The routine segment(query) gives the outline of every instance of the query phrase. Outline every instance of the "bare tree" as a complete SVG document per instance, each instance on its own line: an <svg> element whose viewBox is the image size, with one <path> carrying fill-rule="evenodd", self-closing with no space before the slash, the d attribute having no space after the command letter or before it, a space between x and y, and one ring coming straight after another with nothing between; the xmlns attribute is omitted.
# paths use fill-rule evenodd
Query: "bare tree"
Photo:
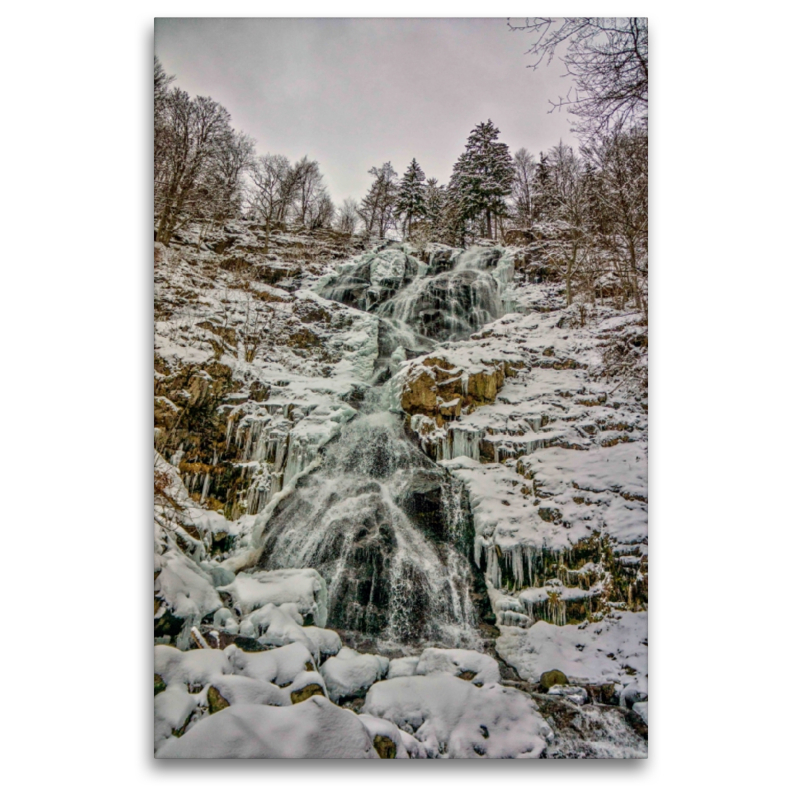
<svg viewBox="0 0 800 800"><path fill-rule="evenodd" d="M364 222L366 230L369 235L377 234L380 238L384 238L390 226L394 224L394 213L397 196L397 174L390 162L386 162L380 167L373 167L369 171L375 178L366 196L362 199L358 213Z"/></svg>
<svg viewBox="0 0 800 800"><path fill-rule="evenodd" d="M514 173L512 187L512 212L515 224L523 228L527 228L532 224L534 217L534 199L536 191L535 181L536 177L536 162L534 156L525 148L521 148L514 154L513 161Z"/></svg>
<svg viewBox="0 0 800 800"><path fill-rule="evenodd" d="M268 251L272 227L282 221L286 208L293 200L295 182L289 160L284 156L267 154L257 158L250 166L250 174L252 185L249 195L250 208L262 220L265 230L265 251Z"/></svg>
<svg viewBox="0 0 800 800"><path fill-rule="evenodd" d="M566 96L551 102L551 110L566 107L580 119L579 130L591 135L611 129L614 125L633 126L646 122L648 102L648 27L646 18L555 18L537 17L527 19L521 24L508 23L511 30L532 32L535 38L532 47L527 52L537 59L529 66L535 69L544 63L549 65L560 49L560 59L575 85Z"/></svg>
<svg viewBox="0 0 800 800"><path fill-rule="evenodd" d="M309 160L305 155L294 167L297 190L295 203L296 209L296 219L302 225L307 225L309 221L309 215L313 204L324 190L323 177L318 162Z"/></svg>
<svg viewBox="0 0 800 800"><path fill-rule="evenodd" d="M352 236L355 232L359 221L358 208L356 201L351 198L346 198L337 211L336 218L336 224L338 229L342 232Z"/></svg>
<svg viewBox="0 0 800 800"><path fill-rule="evenodd" d="M647 132L639 127L627 132L618 127L607 135L584 147L584 156L596 169L599 190L596 195L601 223L602 240L611 259L617 266L619 277L633 295L639 310L647 314L646 288L648 265L648 148Z"/></svg>
<svg viewBox="0 0 800 800"><path fill-rule="evenodd" d="M332 223L335 215L335 206L324 186L311 200L309 204L307 222L309 229L313 230L325 227L329 227Z"/></svg>
<svg viewBox="0 0 800 800"><path fill-rule="evenodd" d="M590 208L587 186L583 179L583 168L580 160L571 147L560 143L550 153L551 174L556 217L561 224L564 247L563 255L566 296L566 305L571 305L574 298L574 281L591 241L589 235Z"/></svg>
<svg viewBox="0 0 800 800"><path fill-rule="evenodd" d="M225 148L231 134L228 111L208 97L190 98L186 92L175 88L166 99L161 122L161 142L158 159L155 164L155 204L157 240L168 245L178 227L193 216L207 199L209 190L208 182L214 161Z"/></svg>
<svg viewBox="0 0 800 800"><path fill-rule="evenodd" d="M253 162L255 146L254 140L246 134L229 130L226 135L220 138L210 166L208 185L206 189L209 199L204 215L211 225L220 225L241 213L244 196L244 177L249 171Z"/></svg>

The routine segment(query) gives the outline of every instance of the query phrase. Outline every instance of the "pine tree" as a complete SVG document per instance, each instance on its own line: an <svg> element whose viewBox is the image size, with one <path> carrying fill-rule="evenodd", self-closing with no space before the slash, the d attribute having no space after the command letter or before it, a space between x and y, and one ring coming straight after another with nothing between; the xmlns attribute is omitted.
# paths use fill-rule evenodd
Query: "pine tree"
<svg viewBox="0 0 800 800"><path fill-rule="evenodd" d="M504 198L511 193L514 174L513 161L507 145L497 141L500 131L490 120L485 123L480 123L471 133L467 141L466 149L456 162L450 184L452 190L458 197L459 204L467 222L484 217L486 234L491 238L493 231L492 222L508 214Z"/></svg>
<svg viewBox="0 0 800 800"><path fill-rule="evenodd" d="M444 219L447 187L439 184L437 178L428 178L425 187L425 234L428 241L441 241L444 237Z"/></svg>
<svg viewBox="0 0 800 800"><path fill-rule="evenodd" d="M535 221L540 222L550 221L557 206L555 195L555 190L551 173L551 167L548 154L540 153L540 157L535 169L534 186L533 217Z"/></svg>
<svg viewBox="0 0 800 800"><path fill-rule="evenodd" d="M405 217L406 237L410 239L412 234L414 220L424 218L426 209L425 182L425 175L415 158L414 158L402 178L399 187L396 205L396 211Z"/></svg>

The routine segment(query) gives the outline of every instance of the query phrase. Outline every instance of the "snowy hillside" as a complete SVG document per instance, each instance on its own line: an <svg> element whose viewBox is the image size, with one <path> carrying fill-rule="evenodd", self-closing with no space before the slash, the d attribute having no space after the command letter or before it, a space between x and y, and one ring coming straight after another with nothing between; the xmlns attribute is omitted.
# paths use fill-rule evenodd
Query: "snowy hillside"
<svg viewBox="0 0 800 800"><path fill-rule="evenodd" d="M155 251L155 751L158 757L644 757L647 745L647 329L640 312L607 301L566 307L563 284L547 275L544 245L453 247L371 243L328 231L278 230L266 250L261 227L240 221L209 237L194 229Z"/></svg>

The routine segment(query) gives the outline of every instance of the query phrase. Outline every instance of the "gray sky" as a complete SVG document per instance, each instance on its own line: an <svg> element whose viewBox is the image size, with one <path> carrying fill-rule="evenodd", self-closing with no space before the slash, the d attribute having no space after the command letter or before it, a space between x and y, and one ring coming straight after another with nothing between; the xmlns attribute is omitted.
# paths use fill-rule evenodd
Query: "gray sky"
<svg viewBox="0 0 800 800"><path fill-rule="evenodd" d="M566 112L548 114L548 100L566 93L569 83L560 77L562 70L559 63L535 71L526 68L530 35L508 31L505 19L492 19L156 19L154 47L167 73L176 75L176 84L193 95L208 95L229 109L234 127L256 138L258 153L279 153L295 160L306 154L319 161L333 200L363 197L371 181L368 168L390 160L400 175L414 156L427 175L445 182L474 125L491 117L512 152L524 146L536 154L558 143L559 139L575 144Z"/></svg>

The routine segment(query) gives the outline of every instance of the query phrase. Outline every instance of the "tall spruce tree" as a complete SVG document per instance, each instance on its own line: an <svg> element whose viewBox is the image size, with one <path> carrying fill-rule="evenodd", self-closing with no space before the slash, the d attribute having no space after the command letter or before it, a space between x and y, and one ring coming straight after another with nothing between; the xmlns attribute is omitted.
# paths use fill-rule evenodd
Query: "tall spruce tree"
<svg viewBox="0 0 800 800"><path fill-rule="evenodd" d="M470 221L485 219L485 234L491 238L493 234L493 224L498 218L508 215L504 198L511 193L514 174L513 161L507 145L498 141L499 129L489 120L473 129L467 141L466 149L454 166L450 183L451 191L456 193L465 220Z"/></svg>
<svg viewBox="0 0 800 800"><path fill-rule="evenodd" d="M405 234L407 238L411 238L413 230L413 221L424 218L426 212L425 175L415 158L411 162L399 184L396 206L396 211L404 217Z"/></svg>
<svg viewBox="0 0 800 800"><path fill-rule="evenodd" d="M429 241L441 241L444 237L444 219L447 187L439 184L437 178L428 178L425 187L425 235Z"/></svg>

